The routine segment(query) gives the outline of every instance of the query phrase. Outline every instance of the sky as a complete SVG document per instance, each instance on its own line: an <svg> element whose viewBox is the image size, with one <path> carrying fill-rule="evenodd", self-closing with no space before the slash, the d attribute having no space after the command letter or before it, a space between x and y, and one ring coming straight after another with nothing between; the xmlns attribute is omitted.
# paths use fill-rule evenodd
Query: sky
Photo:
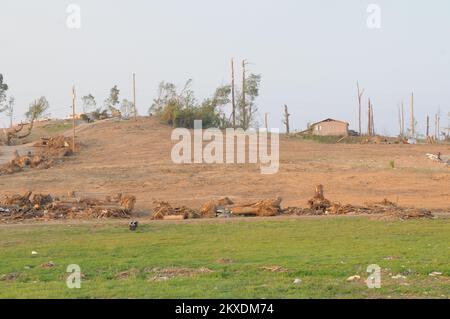
<svg viewBox="0 0 450 319"><path fill-rule="evenodd" d="M156 94L159 82L168 81L182 86L186 80L192 78L198 99L210 97L216 87L230 82L230 58L249 60L249 72L262 74L261 92L257 102L261 124L265 113L269 113L269 123L272 128L282 128L283 105L288 104L291 115L291 127L300 131L309 123L331 117L349 122L352 129L358 128L357 80L365 91L363 102L366 113L368 97L372 102L377 133L397 134L399 130L397 106L403 100L408 110L411 91L415 96L415 112L419 132L424 133L426 116L442 111L443 125L447 125L446 115L450 110L450 0L345 0L221 0L70 0L0 0L0 71L16 100L15 121L20 121L29 105L35 99L45 95L50 104L50 113L54 118L70 115L71 89L75 85L78 97L92 93L101 104L114 84L119 86L122 98L132 99L132 73L136 72L138 112L145 115ZM81 29L67 27L67 8L71 3L80 7ZM380 10L379 28L368 28L375 11L367 12L369 4L376 4ZM9 120L0 114L0 126L8 126ZM365 113L362 126L366 127Z"/></svg>

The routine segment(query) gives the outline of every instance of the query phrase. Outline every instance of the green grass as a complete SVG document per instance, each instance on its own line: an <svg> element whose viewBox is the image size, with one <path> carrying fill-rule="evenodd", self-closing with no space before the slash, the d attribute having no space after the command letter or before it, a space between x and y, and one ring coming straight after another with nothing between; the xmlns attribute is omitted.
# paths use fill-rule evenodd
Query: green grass
<svg viewBox="0 0 450 319"><path fill-rule="evenodd" d="M0 281L0 298L294 298L413 298L417 297L448 298L450 294L450 219L397 222L374 221L366 218L316 218L256 221L202 222L179 224L160 222L143 225L134 233L127 230L127 221L120 222L11 226L0 226L0 274L18 273L17 279ZM163 281L151 280L155 275L148 270L154 268L181 267L195 269L206 267L214 272L189 276L183 275ZM364 282L346 282L347 277L357 274L363 279L367 277L366 269L371 263L382 266L382 289L368 289ZM68 289L65 284L66 268L70 264L79 264L84 275L81 289ZM260 267L273 265L284 267L288 272L266 272ZM132 276L119 280L116 275L123 271L132 271ZM406 280L392 280L390 274L405 274ZM40 266L51 260L57 265L46 270ZM441 277L430 277L429 272L443 272ZM301 285L292 285L295 278L303 279ZM220 259L232 259L233 263L223 263ZM33 250L38 252L37 256L30 255Z"/></svg>

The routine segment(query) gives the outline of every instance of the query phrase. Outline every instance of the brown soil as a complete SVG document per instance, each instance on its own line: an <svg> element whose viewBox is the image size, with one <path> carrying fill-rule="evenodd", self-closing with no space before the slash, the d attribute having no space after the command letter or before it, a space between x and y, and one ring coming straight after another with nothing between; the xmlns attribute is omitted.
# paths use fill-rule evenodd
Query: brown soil
<svg viewBox="0 0 450 319"><path fill-rule="evenodd" d="M254 164L237 165L175 164L171 162L171 128L160 124L153 118L139 118L138 122L130 121L115 122L111 121L83 126L77 134L78 141L85 145L78 153L56 166L49 169L26 171L0 177L0 195L23 193L28 190L46 194L66 194L70 191L112 194L123 192L137 196L136 209L141 210L152 209L154 200L170 202L173 207L185 206L199 208L206 202L227 196L235 202L256 202L261 199L283 197L283 206L306 206L313 193L315 185L324 184L326 198L333 202L348 203L362 205L368 202L379 202L385 198L402 206L413 206L420 208L450 210L450 173L449 168L426 158L425 153L450 153L450 145L392 145L324 144L280 137L280 169L277 175L261 175L259 167ZM395 161L395 170L390 165L390 161Z"/></svg>

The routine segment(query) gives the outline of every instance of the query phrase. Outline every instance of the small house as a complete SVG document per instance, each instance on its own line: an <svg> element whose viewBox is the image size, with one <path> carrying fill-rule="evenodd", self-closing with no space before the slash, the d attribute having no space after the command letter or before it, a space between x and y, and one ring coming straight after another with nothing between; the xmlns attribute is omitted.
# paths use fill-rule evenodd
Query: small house
<svg viewBox="0 0 450 319"><path fill-rule="evenodd" d="M349 123L347 122L337 120L329 118L328 119L315 123L311 124L309 127L310 134L320 136L349 136Z"/></svg>

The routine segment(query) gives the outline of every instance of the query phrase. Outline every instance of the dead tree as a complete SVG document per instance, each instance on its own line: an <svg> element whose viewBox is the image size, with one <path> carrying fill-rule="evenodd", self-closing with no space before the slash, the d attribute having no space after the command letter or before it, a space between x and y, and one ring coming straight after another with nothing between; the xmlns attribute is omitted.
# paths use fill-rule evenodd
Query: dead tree
<svg viewBox="0 0 450 319"><path fill-rule="evenodd" d="M27 137L31 134L34 124L34 117L31 122L27 132L22 135L20 134L23 130L26 124L20 123L18 128L12 128L10 131L6 132L6 144L9 146L13 145L11 144L13 139L23 139Z"/></svg>
<svg viewBox="0 0 450 319"><path fill-rule="evenodd" d="M402 137L406 136L405 135L405 124L404 107L404 103L402 99L401 105L402 111L401 115L402 119L401 121L402 121L401 127L402 131Z"/></svg>
<svg viewBox="0 0 450 319"><path fill-rule="evenodd" d="M362 97L364 93L364 89L361 91L359 86L359 82L357 82L358 96L359 115L359 133L361 136L362 132Z"/></svg>
<svg viewBox="0 0 450 319"><path fill-rule="evenodd" d="M133 84L132 82L133 90L133 106L134 120L137 121L137 114L136 97L136 84L135 73L133 73Z"/></svg>
<svg viewBox="0 0 450 319"><path fill-rule="evenodd" d="M232 104L232 118L233 128L236 128L236 112L235 93L235 77L234 64L234 60L232 57L231 62L231 86Z"/></svg>
<svg viewBox="0 0 450 319"><path fill-rule="evenodd" d="M411 137L415 137L415 125L414 108L414 95L412 92L411 97Z"/></svg>
<svg viewBox="0 0 450 319"><path fill-rule="evenodd" d="M372 134L372 118L371 120L372 112L372 107L370 97L368 100L368 127L367 132L368 130L368 135L371 136Z"/></svg>
<svg viewBox="0 0 450 319"><path fill-rule="evenodd" d="M286 128L286 133L289 134L290 134L290 128L289 119L290 115L288 111L288 106L286 105L284 105L284 118L283 123L285 124Z"/></svg>
<svg viewBox="0 0 450 319"><path fill-rule="evenodd" d="M246 111L247 113L246 106L246 60L243 60L242 63L242 108L243 128L246 129L247 129L247 116Z"/></svg>
<svg viewBox="0 0 450 319"><path fill-rule="evenodd" d="M265 113L265 127L267 132L269 130L268 123L268 114L270 113Z"/></svg>

